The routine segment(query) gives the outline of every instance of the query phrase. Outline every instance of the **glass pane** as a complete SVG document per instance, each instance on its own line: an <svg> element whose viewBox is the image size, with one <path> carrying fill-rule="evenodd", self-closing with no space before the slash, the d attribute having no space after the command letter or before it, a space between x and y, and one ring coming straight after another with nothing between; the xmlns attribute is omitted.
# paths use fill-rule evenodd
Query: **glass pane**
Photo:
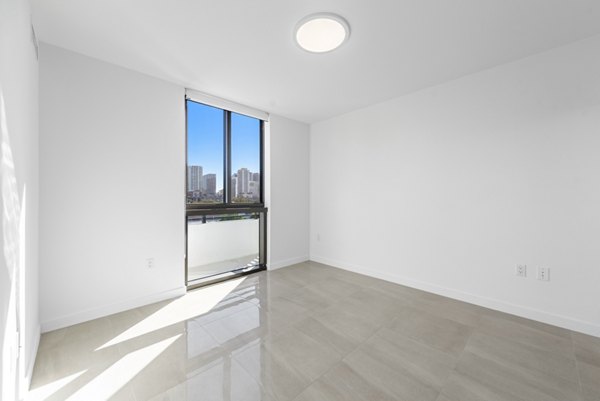
<svg viewBox="0 0 600 401"><path fill-rule="evenodd" d="M224 111L222 110L191 101L187 101L187 184L187 203L199 203L206 204L223 202L223 170L224 128Z"/></svg>
<svg viewBox="0 0 600 401"><path fill-rule="evenodd" d="M260 185L261 181L260 160L260 120L235 113L231 113L231 182L232 194L231 198L233 203L260 203L261 199L260 195L261 191Z"/></svg>
<svg viewBox="0 0 600 401"><path fill-rule="evenodd" d="M188 282L240 269L251 269L259 265L259 213L236 213L211 216L189 216L187 222Z"/></svg>

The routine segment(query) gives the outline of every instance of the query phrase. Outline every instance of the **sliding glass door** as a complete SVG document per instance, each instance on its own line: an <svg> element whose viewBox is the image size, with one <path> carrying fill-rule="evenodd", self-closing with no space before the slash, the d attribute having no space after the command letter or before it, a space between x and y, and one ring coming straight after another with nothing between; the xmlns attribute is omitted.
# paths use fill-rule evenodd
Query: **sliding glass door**
<svg viewBox="0 0 600 401"><path fill-rule="evenodd" d="M266 210L263 200L263 121L255 118L202 104L188 99L186 103L187 117L186 215L187 239L186 275L188 286L200 285L265 268L266 262Z"/></svg>

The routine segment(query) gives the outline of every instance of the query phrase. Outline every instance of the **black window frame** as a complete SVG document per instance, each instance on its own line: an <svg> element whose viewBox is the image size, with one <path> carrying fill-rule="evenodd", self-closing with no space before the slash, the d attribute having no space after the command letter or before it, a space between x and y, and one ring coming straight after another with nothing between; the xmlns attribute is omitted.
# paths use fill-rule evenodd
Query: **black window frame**
<svg viewBox="0 0 600 401"><path fill-rule="evenodd" d="M186 96L185 101L185 183L184 187L185 217L185 286L189 290L237 277L261 271L267 270L267 226L268 210L265 205L264 199L264 171L265 121L259 118L249 116L260 121L260 159L259 163L260 175L260 183L259 202L249 203L233 203L231 197L231 115L232 111L198 101ZM200 279L189 281L188 272L188 217L215 215L229 213L257 213L259 217L259 265L250 270L240 269ZM224 141L223 150L224 154L223 163L224 180L223 191L223 203L188 203L188 101L219 109L224 112Z"/></svg>
<svg viewBox="0 0 600 401"><path fill-rule="evenodd" d="M185 167L185 195L186 211L201 210L206 210L249 209L265 209L264 194L264 128L265 121L255 117L247 116L259 120L260 152L259 169L260 176L259 187L259 202L237 203L233 203L231 195L232 194L231 183L232 174L231 163L231 119L232 111L200 102L186 96L185 100L186 136L185 156L186 160ZM223 199L222 203L188 203L187 199L188 189L188 111L188 102L192 102L222 110L224 119L223 130L224 139L223 144L223 180ZM242 115L242 113L235 113Z"/></svg>

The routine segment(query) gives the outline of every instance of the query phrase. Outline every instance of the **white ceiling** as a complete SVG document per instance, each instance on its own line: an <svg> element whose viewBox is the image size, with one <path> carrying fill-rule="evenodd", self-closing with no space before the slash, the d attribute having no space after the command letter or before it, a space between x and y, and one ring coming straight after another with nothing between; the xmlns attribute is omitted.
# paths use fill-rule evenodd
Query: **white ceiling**
<svg viewBox="0 0 600 401"><path fill-rule="evenodd" d="M33 0L34 23L41 41L55 45L257 108L305 122L314 122L443 82L535 53L600 33L600 0L204 0ZM321 11L335 12L347 19L352 31L349 42L336 51L325 54L312 54L302 51L293 41L292 31L297 21L309 14Z"/></svg>

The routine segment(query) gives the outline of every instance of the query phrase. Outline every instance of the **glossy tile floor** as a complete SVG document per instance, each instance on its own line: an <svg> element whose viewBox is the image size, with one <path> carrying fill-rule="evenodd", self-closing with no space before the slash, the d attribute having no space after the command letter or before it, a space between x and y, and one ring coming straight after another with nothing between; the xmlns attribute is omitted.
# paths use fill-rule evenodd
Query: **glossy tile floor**
<svg viewBox="0 0 600 401"><path fill-rule="evenodd" d="M600 401L600 339L505 314L311 262L307 262L272 272L263 272L191 292L181 298L136 309L42 335L29 399L71 400L233 400L305 401L320 400L368 401L385 400L427 401L516 400Z"/></svg>

